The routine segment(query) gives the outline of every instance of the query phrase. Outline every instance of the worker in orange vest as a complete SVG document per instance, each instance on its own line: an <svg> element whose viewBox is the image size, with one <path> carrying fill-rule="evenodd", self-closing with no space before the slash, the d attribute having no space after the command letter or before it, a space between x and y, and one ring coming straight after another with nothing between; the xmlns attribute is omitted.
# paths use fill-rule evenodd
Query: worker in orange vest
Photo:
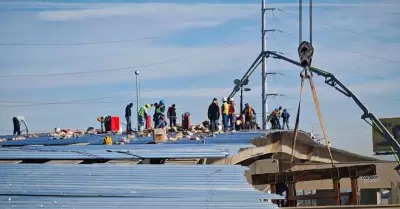
<svg viewBox="0 0 400 209"><path fill-rule="evenodd" d="M234 99L235 98L230 98L229 101L229 107L228 114L230 125L231 131L235 131L236 112L236 105Z"/></svg>
<svg viewBox="0 0 400 209"><path fill-rule="evenodd" d="M253 128L253 117L257 116L256 115L256 113L252 107L247 103L246 102L245 107L243 111L244 117L245 119L246 129L248 129L248 130Z"/></svg>

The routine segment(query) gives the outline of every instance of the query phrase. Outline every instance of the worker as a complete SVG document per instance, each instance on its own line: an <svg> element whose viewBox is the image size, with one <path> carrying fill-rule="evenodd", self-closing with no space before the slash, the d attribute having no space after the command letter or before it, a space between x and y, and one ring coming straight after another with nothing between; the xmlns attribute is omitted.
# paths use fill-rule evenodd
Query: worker
<svg viewBox="0 0 400 209"><path fill-rule="evenodd" d="M220 110L218 104L218 99L216 98L214 98L212 102L209 106L208 111L208 118L210 121L210 129L212 133L216 131L217 130L218 122L218 121L220 117Z"/></svg>
<svg viewBox="0 0 400 209"><path fill-rule="evenodd" d="M284 109L282 115L283 122L282 127L283 130L285 127L285 123L287 128L289 131L289 124L288 126L290 115L287 111L288 110Z"/></svg>
<svg viewBox="0 0 400 209"><path fill-rule="evenodd" d="M270 116L271 128L272 129L277 129L277 114L278 110L276 108L271 114Z"/></svg>
<svg viewBox="0 0 400 209"><path fill-rule="evenodd" d="M228 114L230 125L231 131L235 131L236 112L236 105L234 99L235 98L230 98L229 101L230 102L229 105L229 109Z"/></svg>
<svg viewBox="0 0 400 209"><path fill-rule="evenodd" d="M20 122L25 122L25 118L22 116L15 116L17 117L13 117L13 135L18 134L16 135L21 135Z"/></svg>
<svg viewBox="0 0 400 209"><path fill-rule="evenodd" d="M276 120L277 124L275 125L277 125L277 129L281 129L281 124L280 126L281 122L280 124L281 112L282 108L280 105L279 108L277 109L277 113L276 117L277 115Z"/></svg>
<svg viewBox="0 0 400 209"><path fill-rule="evenodd" d="M158 104L156 108L156 112L154 116L154 120L156 125L155 124L155 128L165 128L165 114L164 116L165 109L165 105L163 100L161 100Z"/></svg>
<svg viewBox="0 0 400 209"><path fill-rule="evenodd" d="M227 131L228 127L229 113L229 104L227 102L227 98L225 97L224 96L223 101L221 108L222 118L223 127L224 131Z"/></svg>
<svg viewBox="0 0 400 209"><path fill-rule="evenodd" d="M106 131L104 129L105 118L109 115L105 115L103 116L99 116L97 119L97 121L101 123L101 132L102 132Z"/></svg>
<svg viewBox="0 0 400 209"><path fill-rule="evenodd" d="M176 107L174 103L172 106L168 108L167 115L168 118L170 122L170 127L172 127L176 126L176 121L177 117L176 112Z"/></svg>
<svg viewBox="0 0 400 209"><path fill-rule="evenodd" d="M145 121L146 120L147 120L148 109L151 107L151 104L146 104L146 105L140 108L138 114L139 131L142 131L144 129Z"/></svg>
<svg viewBox="0 0 400 209"><path fill-rule="evenodd" d="M153 104L154 108L154 112L153 116L154 126L155 128L156 124L155 117L157 108L158 106L158 102L157 102Z"/></svg>
<svg viewBox="0 0 400 209"><path fill-rule="evenodd" d="M126 132L129 133L127 132L132 132L131 123L131 108L133 107L133 103L131 103L127 105L125 110L126 126Z"/></svg>
<svg viewBox="0 0 400 209"><path fill-rule="evenodd" d="M247 130L252 129L253 125L253 117L255 117L256 113L252 107L247 103L246 102L244 110L242 111L245 119L246 128Z"/></svg>

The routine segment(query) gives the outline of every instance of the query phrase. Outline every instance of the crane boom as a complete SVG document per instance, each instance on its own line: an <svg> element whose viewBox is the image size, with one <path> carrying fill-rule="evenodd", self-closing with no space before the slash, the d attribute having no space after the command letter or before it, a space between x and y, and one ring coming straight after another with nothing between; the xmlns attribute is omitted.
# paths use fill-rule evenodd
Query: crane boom
<svg viewBox="0 0 400 209"><path fill-rule="evenodd" d="M395 140L391 134L377 117L367 109L367 107L358 99L356 95L352 92L332 74L326 71L319 69L315 67L310 67L309 70L313 73L317 74L319 76L323 76L325 79L325 83L333 87L340 92L346 96L351 97L354 101L360 108L363 112L363 115L361 117L362 120L370 119L381 135L389 142L391 146L394 150L395 157L399 163L400 155L400 146L399 142ZM301 67L301 64L298 62L283 56L275 52L270 51L266 51L264 56L271 57L275 59L281 59L288 62ZM397 166L398 169L400 166Z"/></svg>

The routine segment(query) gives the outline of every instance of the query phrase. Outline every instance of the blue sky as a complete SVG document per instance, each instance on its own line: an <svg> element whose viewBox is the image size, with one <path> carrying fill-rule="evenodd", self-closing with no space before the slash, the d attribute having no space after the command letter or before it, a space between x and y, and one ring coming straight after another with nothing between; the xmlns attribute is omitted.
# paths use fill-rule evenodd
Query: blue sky
<svg viewBox="0 0 400 209"><path fill-rule="evenodd" d="M233 80L242 76L260 51L260 0L236 1L229 0L209 1L149 1L118 1L80 0L76 1L0 1L0 26L2 32L0 36L0 88L1 108L0 129L5 133L12 131L11 118L16 115L24 115L32 131L51 131L54 127L71 128L85 128L98 125L96 117L104 114L123 115L126 104L135 101L135 84L134 67L140 71L142 104L163 99L169 104L175 103L182 111L190 111L195 124L205 119L208 105L213 97L221 98L228 95L233 87ZM315 48L314 65L332 72L353 90L378 117L399 116L400 84L399 62L400 46L400 3L396 1L332 1L314 2L313 44ZM330 141L333 146L367 155L372 153L371 128L360 119L360 110L352 101L333 89L323 84L323 78L316 77L317 90ZM267 49L280 51L297 60L298 31L297 0L275 1L267 0L268 6L281 9L285 12L267 12L267 29L279 29L284 33L267 34ZM289 109L294 119L300 83L298 75L300 69L281 61L268 59L268 71L286 74L283 76L270 76L268 80L268 92L287 95L269 99L269 109L281 105ZM320 133L318 120L309 89L307 84L301 120L301 129ZM251 92L246 93L245 101L253 105L257 112L261 112L261 69L257 69L250 79ZM112 71L70 75L3 77L9 75L36 75L107 70L116 69ZM108 98L62 104L42 104L100 98ZM308 21L304 21L304 38L308 38ZM8 45L4 44L28 44L24 45ZM306 3L304 13L308 12Z"/></svg>

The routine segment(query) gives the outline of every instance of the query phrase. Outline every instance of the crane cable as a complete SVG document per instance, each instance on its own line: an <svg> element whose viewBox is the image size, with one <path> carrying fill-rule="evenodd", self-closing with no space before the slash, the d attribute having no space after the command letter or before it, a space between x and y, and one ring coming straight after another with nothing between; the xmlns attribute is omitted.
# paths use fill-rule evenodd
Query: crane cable
<svg viewBox="0 0 400 209"><path fill-rule="evenodd" d="M293 156L296 143L298 134L299 127L299 123L301 106L301 102L302 94L304 87L304 80L308 78L310 85L313 95L313 97L315 105L318 115L321 127L329 154L331 162L332 167L335 167L332 155L330 148L330 144L328 140L323 120L320 108L319 102L314 84L313 80L312 79L312 75L311 70L310 72L307 66L300 74L301 79L300 96L298 108L294 133L294 138L292 144L292 148L291 161L290 170L293 166Z"/></svg>

